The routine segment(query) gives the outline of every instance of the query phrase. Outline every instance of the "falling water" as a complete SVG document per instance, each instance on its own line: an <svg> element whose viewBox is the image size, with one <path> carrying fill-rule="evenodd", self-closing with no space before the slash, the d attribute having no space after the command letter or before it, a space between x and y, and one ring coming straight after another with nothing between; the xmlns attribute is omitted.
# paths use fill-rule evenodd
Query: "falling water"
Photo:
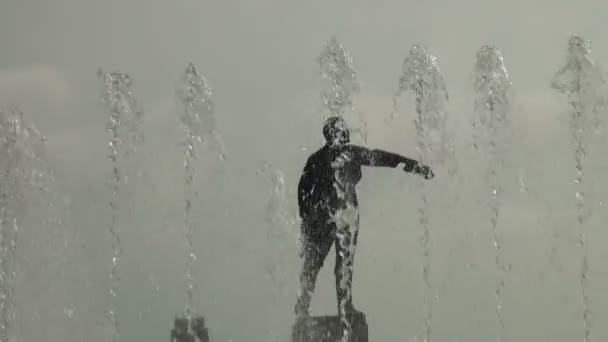
<svg viewBox="0 0 608 342"><path fill-rule="evenodd" d="M16 337L12 327L16 321L14 297L14 282L17 270L15 257L17 252L19 229L18 221L30 196L38 198L47 193L47 185L54 180L52 171L48 168L44 154L45 138L31 125L27 124L23 119L23 114L16 108L12 107L0 111L0 228L0 342L14 341Z"/></svg>
<svg viewBox="0 0 608 342"><path fill-rule="evenodd" d="M318 59L322 78L327 81L321 93L323 108L323 117L338 116L346 117L349 112L353 110L353 98L360 90L359 80L350 54L340 42L334 37L332 37ZM363 141L367 141L367 125L361 116L358 117L359 125L352 127L351 131L359 134Z"/></svg>
<svg viewBox="0 0 608 342"><path fill-rule="evenodd" d="M109 109L109 114L107 127L110 137L108 145L110 150L108 156L111 163L111 175L109 181L111 193L109 204L111 219L108 229L111 239L112 255L110 277L111 283L110 294L112 298L112 303L109 311L112 327L112 342L119 341L119 327L116 310L116 298L120 284L120 279L118 273L118 266L121 253L121 243L118 231L118 218L119 210L118 205L120 185L123 177L121 170L121 157L133 152L135 145L142 142L143 137L138 130L138 125L142 117L142 113L131 92L131 79L128 74L117 72L103 72L100 68L98 75L103 83L103 89L102 100Z"/></svg>
<svg viewBox="0 0 608 342"><path fill-rule="evenodd" d="M511 85L503 60L502 53L497 48L490 46L483 46L477 53L474 74L475 104L474 138L476 149L481 147L479 133L487 143L488 156L491 162L489 173L491 188L491 215L490 220L495 257L495 264L497 275L495 292L497 329L497 341L502 342L504 338L504 322L502 313L503 305L502 301L504 285L505 269L501 257L501 243L497 227L500 209L500 192L497 173L502 159L499 152L499 148L509 109L509 93Z"/></svg>
<svg viewBox="0 0 608 342"><path fill-rule="evenodd" d="M290 193L286 184L284 176L280 169L273 168L270 164L266 164L261 171L264 176L271 185L270 197L266 207L266 221L269 225L267 236L269 240L273 242L273 245L278 247L275 254L271 256L273 262L270 272L273 281L273 285L281 286L285 279L279 274L280 270L280 264L276 264L285 257L285 241L288 237L292 227L295 223L295 216L293 212L293 208L289 205L290 201Z"/></svg>
<svg viewBox="0 0 608 342"><path fill-rule="evenodd" d="M445 137L445 131L446 119L444 107L448 97L446 86L437 63L437 58L428 52L426 48L420 45L414 45L410 50L409 54L404 60L402 67L402 74L399 80L397 92L395 98L406 92L412 92L415 99L417 117L415 123L418 141L417 148L420 160L425 164L431 157L434 149L433 136L438 134L440 139ZM424 258L424 262L422 270L425 287L425 320L424 341L429 342L431 337L432 329L431 323L432 317L431 298L434 297L430 280L431 262L431 255L428 210L428 199L424 190L424 184L420 181L420 186L422 197L422 203L419 209L419 222L423 230L420 242ZM447 146L446 141L440 141L441 146Z"/></svg>
<svg viewBox="0 0 608 342"><path fill-rule="evenodd" d="M289 205L291 196L285 181L283 173L269 164L265 164L259 172L270 185L270 197L266 207L266 213L265 217L268 225L267 235L268 241L273 248L270 249L269 260L267 267L267 272L270 277L273 289L273 300L270 301L271 311L269 319L269 326L271 335L270 341L280 341L281 339L277 332L276 325L281 319L281 298L284 293L287 277L285 273L286 268L283 262L288 258L287 244L291 235L290 232L294 232L295 216L293 212L293 208Z"/></svg>
<svg viewBox="0 0 608 342"><path fill-rule="evenodd" d="M585 207L583 187L584 173L583 167L585 156L585 126L586 115L593 114L597 115L599 107L602 102L602 96L600 92L605 82L602 72L596 64L591 54L591 43L580 36L572 36L569 41L567 60L565 65L558 71L551 86L567 95L570 107L570 119L573 142L574 142L575 182L577 189L575 194L577 213L576 223L579 234L579 245L581 252L581 267L580 276L581 296L583 308L583 318L584 341L589 341L591 333L590 324L590 311L588 293L588 255L586 237L585 215L584 211Z"/></svg>
<svg viewBox="0 0 608 342"><path fill-rule="evenodd" d="M186 316L188 323L192 321L194 313L194 292L196 287L193 276L193 265L197 258L193 246L192 233L194 226L191 215L191 209L194 198L193 180L197 174L193 169L193 163L197 158L196 148L198 144L213 137L215 130L215 123L213 114L214 108L211 98L212 92L203 76L199 74L194 63L190 63L182 76L181 83L176 95L180 106L180 119L185 133L184 146L184 215L184 232L188 250L188 256L186 260L186 279L187 283L186 298ZM220 157L225 156L220 150ZM189 329L192 324L188 324Z"/></svg>
<svg viewBox="0 0 608 342"><path fill-rule="evenodd" d="M1 260L0 279L0 342L7 342L11 339L11 328L15 318L13 288L13 284L15 277L14 266L16 251L18 228L16 220L9 213L9 194L3 191L0 206L0 256ZM3 178L7 176L5 173Z"/></svg>

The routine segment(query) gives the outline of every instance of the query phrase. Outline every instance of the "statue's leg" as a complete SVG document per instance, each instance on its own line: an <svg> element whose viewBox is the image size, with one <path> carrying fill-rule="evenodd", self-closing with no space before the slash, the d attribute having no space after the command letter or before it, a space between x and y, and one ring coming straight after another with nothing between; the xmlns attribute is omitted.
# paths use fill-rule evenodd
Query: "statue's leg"
<svg viewBox="0 0 608 342"><path fill-rule="evenodd" d="M314 291L318 274L322 267L332 245L334 240L332 235L326 234L319 236L312 235L309 230L303 228L302 244L302 254L303 264L300 276L300 287L297 302L295 308L296 318L297 320L309 317L309 311L312 294Z"/></svg>
<svg viewBox="0 0 608 342"><path fill-rule="evenodd" d="M359 227L359 220L358 215L355 219L347 225L337 228L336 241L336 262L335 267L336 289L338 305L338 312L343 332L343 340L348 341L348 337L352 332L352 328L349 319L354 313L354 309L352 297L352 286L354 259Z"/></svg>

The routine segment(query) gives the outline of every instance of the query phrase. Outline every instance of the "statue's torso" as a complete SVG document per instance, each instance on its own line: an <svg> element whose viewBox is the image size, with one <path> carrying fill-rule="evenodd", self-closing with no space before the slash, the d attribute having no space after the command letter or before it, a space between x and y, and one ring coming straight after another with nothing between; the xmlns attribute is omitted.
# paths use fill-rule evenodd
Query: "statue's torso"
<svg viewBox="0 0 608 342"><path fill-rule="evenodd" d="M312 172L315 178L312 199L321 210L327 210L332 212L338 209L342 209L349 205L356 207L358 203L356 191L356 186L362 177L361 165L357 154L357 150L350 145L339 148L334 148L324 147L319 150L311 157L312 167Z"/></svg>

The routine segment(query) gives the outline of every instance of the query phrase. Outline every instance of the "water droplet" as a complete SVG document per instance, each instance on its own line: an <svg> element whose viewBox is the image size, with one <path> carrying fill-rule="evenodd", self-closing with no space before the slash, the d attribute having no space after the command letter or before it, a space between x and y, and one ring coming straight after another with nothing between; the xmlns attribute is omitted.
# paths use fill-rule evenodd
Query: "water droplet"
<svg viewBox="0 0 608 342"><path fill-rule="evenodd" d="M64 315L71 319L73 318L75 314L75 310L72 308L64 308Z"/></svg>

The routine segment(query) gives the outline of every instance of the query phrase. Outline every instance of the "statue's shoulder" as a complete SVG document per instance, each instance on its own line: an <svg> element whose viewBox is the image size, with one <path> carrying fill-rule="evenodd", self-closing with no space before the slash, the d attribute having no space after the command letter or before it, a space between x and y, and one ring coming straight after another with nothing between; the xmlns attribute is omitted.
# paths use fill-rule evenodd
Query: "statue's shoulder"
<svg viewBox="0 0 608 342"><path fill-rule="evenodd" d="M357 145L351 144L348 145L344 148L350 153L357 156L368 152L370 150L365 147Z"/></svg>
<svg viewBox="0 0 608 342"><path fill-rule="evenodd" d="M308 156L305 163L307 168L313 167L314 168L318 164L322 162L326 157L325 158L326 152L325 154L324 148L320 148Z"/></svg>
<svg viewBox="0 0 608 342"><path fill-rule="evenodd" d="M327 149L325 146L320 148L311 154L310 155L308 158L309 161L312 161L324 158L327 153Z"/></svg>
<svg viewBox="0 0 608 342"><path fill-rule="evenodd" d="M365 147L353 144L349 144L344 147L344 148L350 151L354 151L357 152L363 150L365 150Z"/></svg>

